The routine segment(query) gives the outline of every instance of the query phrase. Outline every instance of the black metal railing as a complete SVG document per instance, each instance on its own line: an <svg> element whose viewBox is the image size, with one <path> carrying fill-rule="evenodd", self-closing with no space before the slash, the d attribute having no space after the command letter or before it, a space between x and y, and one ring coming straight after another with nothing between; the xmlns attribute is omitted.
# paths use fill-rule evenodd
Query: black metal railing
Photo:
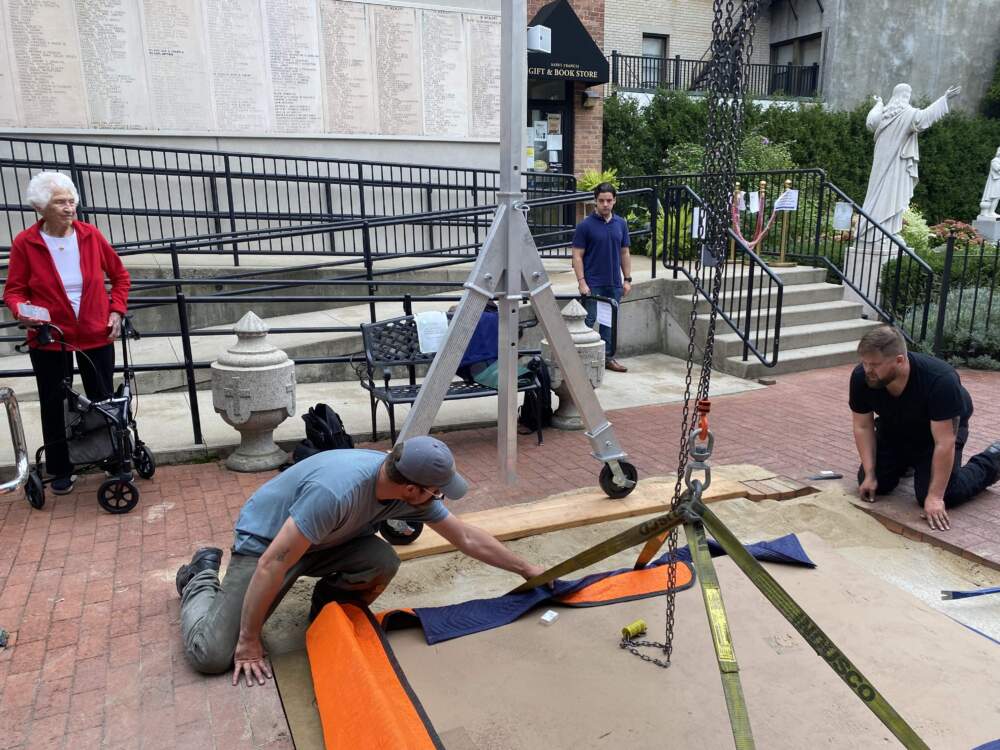
<svg viewBox="0 0 1000 750"><path fill-rule="evenodd" d="M143 241L264 229L482 207L495 204L499 181L497 170L261 154L156 148L143 146L3 137L0 141L0 255L6 252L14 236L35 220L35 213L21 198L30 177L41 170L63 171L72 178L80 194L79 218L96 225L115 247ZM576 192L574 175L527 172L522 186L530 199ZM328 252L322 236L311 236L310 243L282 247L283 252ZM220 244L219 252L229 249L238 265L240 252L256 252L259 247ZM434 230L425 224L422 242L430 249L436 240ZM555 212L545 220L551 224L566 224L567 217ZM464 227L471 233L483 227Z"/></svg>
<svg viewBox="0 0 1000 750"><path fill-rule="evenodd" d="M934 325L933 340L929 348L938 357L955 361L960 364L991 369L1000 369L1000 254L1000 243L994 244L968 237L958 239L953 230L948 237L943 251L939 250L935 257L941 264L940 272L935 275L935 294L929 317Z"/></svg>
<svg viewBox="0 0 1000 750"><path fill-rule="evenodd" d="M650 92L660 88L688 91L701 91L707 87L707 72L712 64L711 60L682 59L679 55L672 58L622 54L614 50L610 54L611 66L611 83L613 87L624 90ZM747 93L751 96L767 97L778 96L809 98L817 96L820 82L820 66L816 64L805 66L760 64L754 63L746 66L744 77Z"/></svg>
<svg viewBox="0 0 1000 750"><path fill-rule="evenodd" d="M772 367L778 362L784 283L740 236L729 230L730 254L724 265L716 310L718 315L742 343L741 359L747 362L751 353L765 366ZM702 264L696 273L696 261L701 258L704 233L704 205L700 197L687 185L664 186L660 192L663 209L663 242L662 263L677 278L683 274L693 285L697 296L700 316L697 331L701 341L707 330L707 316L712 306L716 267Z"/></svg>
<svg viewBox="0 0 1000 750"><path fill-rule="evenodd" d="M838 281L850 290L850 296L866 304L866 314L898 327L912 344L926 341L934 274L927 262L905 244L899 237L888 232L833 183L823 181L816 223L816 244L812 257L803 259L825 266L830 281Z"/></svg>

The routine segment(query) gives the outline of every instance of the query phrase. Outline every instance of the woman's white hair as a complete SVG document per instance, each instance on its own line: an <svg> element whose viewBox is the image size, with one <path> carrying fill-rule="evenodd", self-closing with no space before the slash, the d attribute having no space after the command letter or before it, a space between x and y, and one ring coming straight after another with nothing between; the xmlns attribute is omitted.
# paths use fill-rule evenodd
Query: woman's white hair
<svg viewBox="0 0 1000 750"><path fill-rule="evenodd" d="M58 189L66 190L71 193L75 201L79 203L79 194L72 180L67 176L58 172L40 172L30 180L25 193L25 199L35 209L40 212L46 208L51 200L53 192Z"/></svg>

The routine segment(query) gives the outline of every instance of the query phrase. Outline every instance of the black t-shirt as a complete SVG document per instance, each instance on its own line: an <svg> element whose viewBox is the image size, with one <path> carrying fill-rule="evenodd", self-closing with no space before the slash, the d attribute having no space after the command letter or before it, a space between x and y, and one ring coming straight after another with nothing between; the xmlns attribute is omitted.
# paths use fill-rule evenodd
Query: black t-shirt
<svg viewBox="0 0 1000 750"><path fill-rule="evenodd" d="M960 418L960 426L966 426L973 409L971 397L961 383L958 373L951 365L928 355L909 353L910 375L903 392L896 398L884 388L871 388L866 383L863 367L859 364L851 375L849 405L853 412L864 414L874 412L879 416L878 428L880 433L913 444L933 443L929 422Z"/></svg>

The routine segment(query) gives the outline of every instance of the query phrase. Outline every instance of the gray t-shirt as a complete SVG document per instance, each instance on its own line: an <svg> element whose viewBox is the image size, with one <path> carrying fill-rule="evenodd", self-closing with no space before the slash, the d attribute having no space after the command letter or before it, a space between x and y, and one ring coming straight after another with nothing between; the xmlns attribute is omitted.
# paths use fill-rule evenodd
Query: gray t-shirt
<svg viewBox="0 0 1000 750"><path fill-rule="evenodd" d="M234 551L242 554L261 555L290 516L298 529L312 544L311 550L339 545L356 538L375 533L380 522L391 518L434 523L445 519L449 512L439 499L417 508L399 500L383 502L376 500L375 489L378 471L386 456L384 452L360 449L339 449L324 451L296 464L261 486L243 506L235 527Z"/></svg>

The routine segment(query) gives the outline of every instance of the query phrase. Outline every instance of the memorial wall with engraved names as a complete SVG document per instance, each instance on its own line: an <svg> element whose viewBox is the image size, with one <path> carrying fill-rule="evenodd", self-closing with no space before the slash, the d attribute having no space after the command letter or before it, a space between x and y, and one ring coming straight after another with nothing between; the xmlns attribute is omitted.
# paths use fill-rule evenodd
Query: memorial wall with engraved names
<svg viewBox="0 0 1000 750"><path fill-rule="evenodd" d="M89 130L187 135L362 136L499 139L500 15L424 4L359 2L352 0L0 0L0 129Z"/></svg>

